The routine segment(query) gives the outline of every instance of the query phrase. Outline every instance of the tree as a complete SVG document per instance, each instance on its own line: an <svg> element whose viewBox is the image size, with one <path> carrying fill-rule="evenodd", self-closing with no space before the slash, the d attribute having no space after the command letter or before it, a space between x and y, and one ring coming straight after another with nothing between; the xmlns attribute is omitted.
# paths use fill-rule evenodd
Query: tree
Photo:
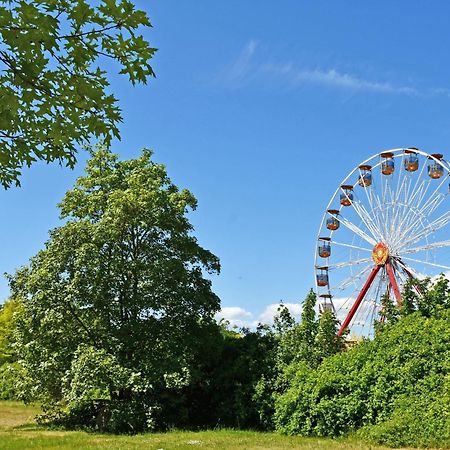
<svg viewBox="0 0 450 450"><path fill-rule="evenodd" d="M78 179L74 188L68 191L60 205L62 217L66 223L52 231L45 248L32 258L30 265L19 270L11 279L12 292L24 302L24 313L18 324L18 351L21 362L32 380L32 396L49 405L56 405L56 417L61 417L63 404L68 403L69 416L62 416L68 424L95 426L94 417L98 425L113 431L132 431L165 426L165 409L191 378L195 349L204 345L205 333L219 307L219 299L211 290L211 282L203 277L203 272L217 273L220 269L218 258L198 245L186 216L187 210L196 208L196 200L188 190L179 190L168 178L164 166L151 162L151 152L147 150L136 160L120 161L107 149L98 149L87 164L86 175Z"/></svg>
<svg viewBox="0 0 450 450"><path fill-rule="evenodd" d="M96 3L85 0L0 0L0 65L2 69L0 81L0 182L7 188L13 183L18 185L21 169L24 164L29 166L36 160L65 162L70 168L75 165L77 148L87 143L92 136L103 139L108 144L113 137L119 137L118 125L122 120L116 98L108 90L109 83L106 70L106 62L110 60L115 62L121 74L127 75L132 84L146 82L154 73L149 62L155 51L138 32L139 28L151 26L146 13L136 9L130 0L102 0Z"/></svg>
<svg viewBox="0 0 450 450"><path fill-rule="evenodd" d="M303 336L304 346L311 348L314 344L315 338L317 331L317 325L315 308L316 304L316 295L312 289L311 289L306 298L303 304L303 308L301 318L301 332Z"/></svg>
<svg viewBox="0 0 450 450"><path fill-rule="evenodd" d="M17 356L14 347L14 332L17 319L22 310L21 302L14 298L9 298L4 304L0 305L0 399L17 399L19 391L18 386L21 381L22 372L19 365L16 362Z"/></svg>
<svg viewBox="0 0 450 450"><path fill-rule="evenodd" d="M21 307L20 302L13 298L9 298L4 304L0 305L0 365L5 363L14 361L15 357L15 353L13 347L13 334L15 326L16 313L20 313Z"/></svg>
<svg viewBox="0 0 450 450"><path fill-rule="evenodd" d="M267 429L274 429L274 415L276 398L288 389L292 373L292 366L298 367L302 366L306 370L317 365L318 357L318 352L316 338L318 327L315 310L316 300L316 295L311 289L303 303L301 321L297 323L286 306L281 303L274 318L274 323L270 335L273 344L269 354L269 359L272 363L266 364L267 368L256 384L253 398L259 413L261 425Z"/></svg>
<svg viewBox="0 0 450 450"><path fill-rule="evenodd" d="M338 322L334 313L332 310L325 310L320 315L317 326L317 333L315 338L316 356L319 363L325 358L340 352L344 347L344 338L337 335L339 322Z"/></svg>
<svg viewBox="0 0 450 450"><path fill-rule="evenodd" d="M292 361L303 361L308 364L312 365L316 365L316 338L318 326L315 309L316 303L316 293L311 289L303 303L302 308L301 321L297 324L287 333L281 339L280 346L285 352L284 362L289 363Z"/></svg>

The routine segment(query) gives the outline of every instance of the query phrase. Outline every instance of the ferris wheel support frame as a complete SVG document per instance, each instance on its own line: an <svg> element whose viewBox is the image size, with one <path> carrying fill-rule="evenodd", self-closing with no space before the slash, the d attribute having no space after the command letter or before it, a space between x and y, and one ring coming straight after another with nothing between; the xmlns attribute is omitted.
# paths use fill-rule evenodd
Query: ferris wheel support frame
<svg viewBox="0 0 450 450"><path fill-rule="evenodd" d="M399 281L403 283L406 274L406 279L420 278L420 273L416 274L402 259L450 271L450 267L427 260L411 258L402 254L418 253L439 248L450 247L450 240L443 240L439 242L429 242L428 237L450 223L450 211L446 212L432 221L426 219L436 211L450 194L450 183L448 193L441 192L443 186L448 182L450 174L450 165L441 154L429 154L414 148L399 148L373 155L356 168L343 180L331 199L327 207L321 223L317 240L327 240L335 245L359 251L372 251L356 243L336 242L330 238L339 225L335 228L327 227L331 232L330 237L321 237L321 232L328 217L334 217L349 231L370 245L388 245L391 250L381 263L371 254L376 266L367 265L363 272L371 270L363 287L347 299L350 309L342 321L337 336L342 335L358 314L362 302L374 286L379 293L381 284L374 284L380 269L384 269L382 277L387 285L387 293L392 292L399 307L402 303ZM385 161L401 158L401 168L404 164L407 171L416 172L418 165L413 169L406 168L405 154L421 155L425 160L421 166L417 180L399 176L395 186L388 183L389 177L393 172L386 173L381 170ZM381 181L379 193L371 189L364 189L369 208L353 192L354 184L349 185L349 181L356 173L358 177L357 183L364 188L372 185L372 170L378 167L380 171ZM353 210L361 222L359 226L341 214L342 206L335 210L329 209L340 193L341 205L353 206ZM334 263L326 262L327 270L338 269L371 261L369 257ZM430 175L430 164L442 167L441 171L447 175L434 176ZM431 187L430 180L423 177L427 166L429 175L433 179L443 177L437 186ZM328 294L320 297L332 297L329 284L318 284L316 277L316 292L319 292L319 286L327 286ZM329 258L318 253L316 248L315 267L321 269L318 265L318 257ZM375 165L367 165L377 156L381 158ZM402 235L409 234L408 245L402 241ZM368 170L370 174L369 183L364 185L365 176ZM401 208L412 205L403 216ZM388 203L393 205L392 211L383 207ZM414 285L417 295L422 295L420 288ZM393 236L389 243L385 240L388 233ZM358 291L356 299L352 305L351 300ZM341 283L343 289L347 282L344 278L345 283ZM422 240L426 240L425 244L419 245ZM410 245L417 242L416 248ZM325 283L329 283L327 274ZM361 275L360 282L365 279Z"/></svg>
<svg viewBox="0 0 450 450"><path fill-rule="evenodd" d="M387 272L392 289L398 305L400 306L401 304L401 294L397 283L392 265L389 261L386 264L386 266Z"/></svg>
<svg viewBox="0 0 450 450"><path fill-rule="evenodd" d="M340 338L344 332L347 328L352 319L359 307L366 294L373 282L381 267L380 265L375 265L371 272L362 289L359 293L358 296L349 312L345 318L337 334Z"/></svg>
<svg viewBox="0 0 450 450"><path fill-rule="evenodd" d="M402 269L412 281L413 280L416 278L414 276L408 268L403 262L400 258L398 261L401 264L399 264ZM413 284L413 287L416 292L419 296L422 296L423 293L419 286L418 286L415 284Z"/></svg>
<svg viewBox="0 0 450 450"><path fill-rule="evenodd" d="M356 313L367 292L372 284L382 265L375 265L370 274L365 284L358 295L348 314L344 320L338 332L338 336L342 335L346 329ZM398 305L401 306L401 296L397 281L396 280L392 264L388 261L385 265L387 273L390 283L392 289ZM413 276L409 273L408 273L411 277Z"/></svg>

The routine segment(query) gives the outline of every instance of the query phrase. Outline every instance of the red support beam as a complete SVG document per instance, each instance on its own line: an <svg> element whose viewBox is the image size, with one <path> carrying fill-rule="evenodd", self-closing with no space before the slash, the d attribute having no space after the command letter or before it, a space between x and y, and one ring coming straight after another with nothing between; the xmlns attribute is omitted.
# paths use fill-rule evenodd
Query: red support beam
<svg viewBox="0 0 450 450"><path fill-rule="evenodd" d="M415 279L415 278L403 261L400 260L400 263L401 267L406 274L407 274L410 279ZM421 296L423 293L420 288L420 287L415 284L413 284L413 286L418 295Z"/></svg>
<svg viewBox="0 0 450 450"><path fill-rule="evenodd" d="M401 296L392 266L389 261L388 263L387 261L386 266L387 272L390 282L392 288L398 305L401 306Z"/></svg>
<svg viewBox="0 0 450 450"><path fill-rule="evenodd" d="M341 336L344 332L353 318L355 314L366 294L374 280L379 270L380 270L381 266L375 265L367 280L359 294L356 300L343 322L337 334Z"/></svg>
<svg viewBox="0 0 450 450"><path fill-rule="evenodd" d="M415 278L410 271L403 262L404 261L400 261L401 265L401 266L406 274L407 274L409 278L413 279Z"/></svg>

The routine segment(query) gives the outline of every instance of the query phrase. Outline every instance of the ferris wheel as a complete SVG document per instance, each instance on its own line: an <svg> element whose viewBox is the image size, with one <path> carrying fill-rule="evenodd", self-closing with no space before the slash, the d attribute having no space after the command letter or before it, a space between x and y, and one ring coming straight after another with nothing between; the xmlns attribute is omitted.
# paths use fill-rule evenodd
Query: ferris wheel
<svg viewBox="0 0 450 450"><path fill-rule="evenodd" d="M348 329L352 335L369 337L373 335L374 321L380 319L382 297L387 295L394 303L401 304L401 288L409 278L435 277L442 273L450 274L450 242L447 238L450 220L449 199L450 164L443 159L443 154L428 154L416 148L404 148L390 150L373 156L364 161L343 180L329 202L320 225L315 254L316 291L321 311L332 309L340 323L339 336Z"/></svg>

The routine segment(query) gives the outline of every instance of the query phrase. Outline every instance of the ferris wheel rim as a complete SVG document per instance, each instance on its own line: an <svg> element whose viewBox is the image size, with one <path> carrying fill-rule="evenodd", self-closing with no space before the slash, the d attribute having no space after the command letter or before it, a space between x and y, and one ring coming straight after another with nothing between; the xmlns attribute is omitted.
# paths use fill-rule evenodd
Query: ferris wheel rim
<svg viewBox="0 0 450 450"><path fill-rule="evenodd" d="M325 209L327 212L331 208L333 201L338 193L340 192L341 186L345 185L352 175L359 170L360 167L366 164L375 158L380 157L381 154L386 153L394 153L394 158L400 156L405 153L403 151L412 149L412 147L404 148L398 148L385 150L381 152L374 154L370 157L358 164L339 184L339 186L333 194L330 201ZM430 154L419 149L414 149L414 152L434 161L439 164L450 173L450 162L447 162L444 158L440 159L435 158L432 153ZM372 166L372 169L381 166L381 161ZM326 216L326 212L325 212L322 219L321 226L322 228ZM320 234L321 228L319 228L319 232L316 238L319 238ZM339 211L343 208L339 207ZM403 152L403 153L399 154L399 152Z"/></svg>

